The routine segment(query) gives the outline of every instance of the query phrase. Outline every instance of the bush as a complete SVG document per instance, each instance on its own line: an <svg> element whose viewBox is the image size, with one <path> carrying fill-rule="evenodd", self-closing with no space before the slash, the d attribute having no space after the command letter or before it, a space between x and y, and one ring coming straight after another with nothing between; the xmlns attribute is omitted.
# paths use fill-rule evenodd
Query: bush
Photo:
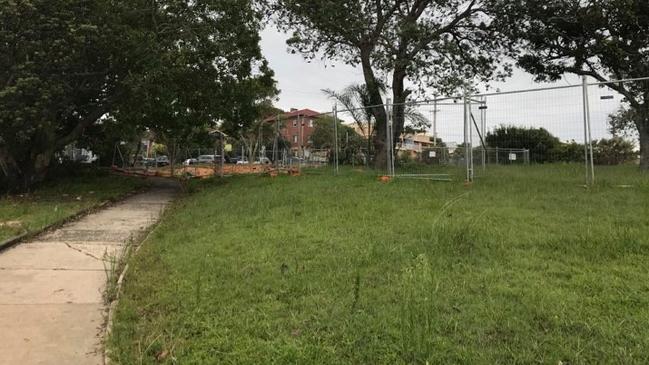
<svg viewBox="0 0 649 365"><path fill-rule="evenodd" d="M557 146L551 151L552 161L559 162L583 162L585 157L584 152L584 145L576 142L573 140L567 143L561 143Z"/></svg>
<svg viewBox="0 0 649 365"><path fill-rule="evenodd" d="M606 165L617 165L633 161L636 159L638 154L635 150L634 145L630 142L620 137L614 137L610 139L603 139L593 142L593 156L595 164Z"/></svg>
<svg viewBox="0 0 649 365"><path fill-rule="evenodd" d="M501 126L486 135L486 142L489 147L509 148L518 149L528 149L530 152L530 160L533 162L552 162L552 151L556 150L561 144L559 139L543 128L530 128L510 126Z"/></svg>

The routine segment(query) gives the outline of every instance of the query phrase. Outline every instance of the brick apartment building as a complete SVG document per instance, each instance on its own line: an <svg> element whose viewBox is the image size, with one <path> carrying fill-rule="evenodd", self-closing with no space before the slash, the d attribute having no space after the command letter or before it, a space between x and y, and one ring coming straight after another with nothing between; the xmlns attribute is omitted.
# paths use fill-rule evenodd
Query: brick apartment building
<svg viewBox="0 0 649 365"><path fill-rule="evenodd" d="M311 136L315 129L315 120L322 114L309 109L292 109L288 112L280 115L280 130L283 138L290 143L291 149L293 151L303 151L303 149L308 149L311 145ZM269 117L264 121L271 123L276 123L276 117Z"/></svg>

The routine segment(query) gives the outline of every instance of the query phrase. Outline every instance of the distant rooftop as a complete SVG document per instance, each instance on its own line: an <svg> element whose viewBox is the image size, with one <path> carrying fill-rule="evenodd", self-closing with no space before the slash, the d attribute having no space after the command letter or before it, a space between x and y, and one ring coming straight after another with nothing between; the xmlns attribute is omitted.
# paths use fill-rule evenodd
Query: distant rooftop
<svg viewBox="0 0 649 365"><path fill-rule="evenodd" d="M300 109L292 108L291 110L280 115L282 119L288 119L299 116L313 117L317 117L322 115L322 113L307 108L305 109ZM263 120L267 122L275 120L277 116L270 116Z"/></svg>

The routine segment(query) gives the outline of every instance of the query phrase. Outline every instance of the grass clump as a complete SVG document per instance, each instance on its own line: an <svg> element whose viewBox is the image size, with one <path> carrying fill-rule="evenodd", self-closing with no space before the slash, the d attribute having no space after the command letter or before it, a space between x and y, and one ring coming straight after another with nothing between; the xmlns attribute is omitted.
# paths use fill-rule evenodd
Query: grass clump
<svg viewBox="0 0 649 365"><path fill-rule="evenodd" d="M139 179L103 174L92 174L89 173L69 178L62 178L50 181L32 192L23 194L0 197L0 241L4 240L17 235L40 229L103 201L114 198L134 190L144 185L144 181Z"/></svg>
<svg viewBox="0 0 649 365"><path fill-rule="evenodd" d="M631 167L601 169L598 186L586 190L580 183L581 171L571 165L496 168L469 187L458 181L449 183L403 180L382 185L372 175L348 170L339 178L321 174L290 178L237 177L218 183L203 182L192 195L178 201L145 246L132 259L109 343L115 360L121 363L329 364L340 363L464 363L479 364L546 363L550 364L649 363L649 336L645 335L649 317L649 273L645 267L649 256L648 179Z"/></svg>

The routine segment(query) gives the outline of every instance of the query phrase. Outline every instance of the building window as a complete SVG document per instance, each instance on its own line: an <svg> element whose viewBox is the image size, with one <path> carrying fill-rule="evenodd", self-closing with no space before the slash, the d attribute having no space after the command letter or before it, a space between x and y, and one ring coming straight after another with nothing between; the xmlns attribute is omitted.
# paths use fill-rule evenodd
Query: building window
<svg viewBox="0 0 649 365"><path fill-rule="evenodd" d="M298 135L293 135L293 143L298 143Z"/></svg>
<svg viewBox="0 0 649 365"><path fill-rule="evenodd" d="M297 127L297 119L296 119L294 120L293 121L293 127Z"/></svg>
<svg viewBox="0 0 649 365"><path fill-rule="evenodd" d="M312 128L313 126L313 119L310 119L308 125L308 126Z"/></svg>

